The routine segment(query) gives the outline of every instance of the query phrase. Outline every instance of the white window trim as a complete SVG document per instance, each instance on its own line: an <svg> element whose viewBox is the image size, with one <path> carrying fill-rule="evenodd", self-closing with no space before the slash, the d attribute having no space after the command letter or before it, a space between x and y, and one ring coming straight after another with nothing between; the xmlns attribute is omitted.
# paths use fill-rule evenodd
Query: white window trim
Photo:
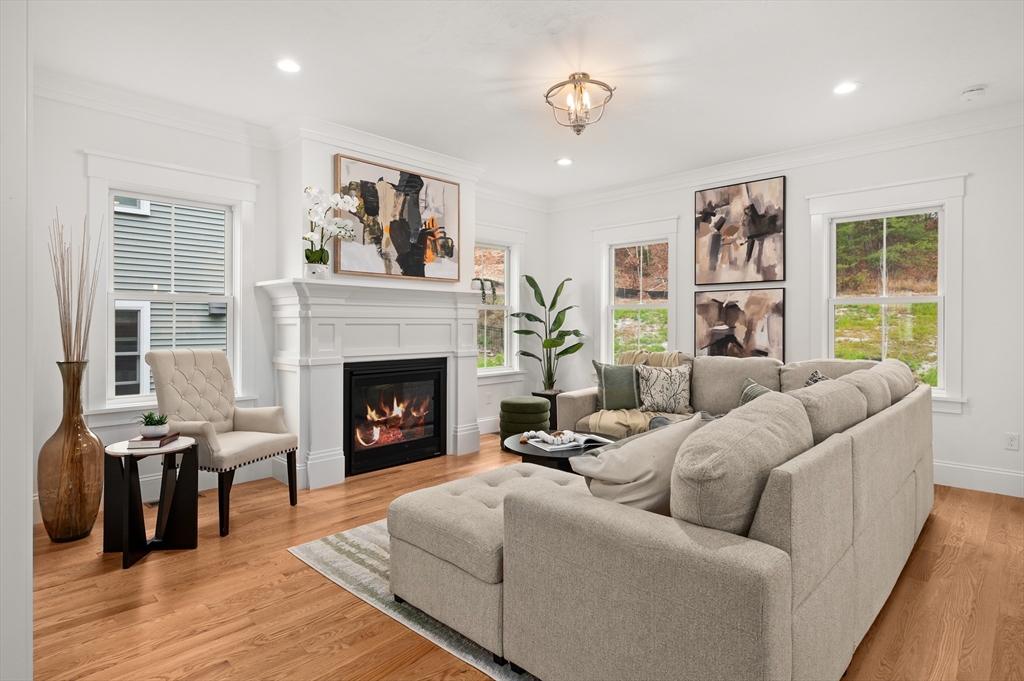
<svg viewBox="0 0 1024 681"><path fill-rule="evenodd" d="M829 301L833 288L834 266L832 226L837 220L861 218L884 213L888 215L931 209L941 210L939 242L939 292L940 308L939 353L941 365L942 389L933 389L933 412L961 413L965 399L962 392L963 219L963 198L966 173L962 173L826 194L808 196L811 225L812 270L811 275L811 332L810 345L812 356L823 357L831 354L833 327ZM934 302L936 297L914 297L911 302ZM890 302L902 302L894 298Z"/></svg>
<svg viewBox="0 0 1024 681"><path fill-rule="evenodd" d="M477 222L475 246L507 249L506 274L506 306L493 306L483 305L478 309L506 309L507 314L519 310L520 300L521 256L527 240L527 232L513 228ZM519 335L513 332L519 328L519 320L508 315L506 319L507 323L506 344L506 365L501 367L477 368L478 379L487 379L503 376L513 376L512 381L526 373L520 370L519 354Z"/></svg>
<svg viewBox="0 0 1024 681"><path fill-rule="evenodd" d="M150 380L150 368L145 361L145 354L150 350L150 300L117 300L113 306L110 322L113 326L114 313L118 310L135 310L139 312L138 350L139 358L139 383L141 392L143 385L148 387ZM108 367L108 394L112 398L107 401L113 402L123 398L140 396L127 396L117 397L115 393L115 362L109 362ZM115 339L112 334L110 342L112 347L110 356L114 357L116 352ZM151 397L148 393L141 395Z"/></svg>
<svg viewBox="0 0 1024 681"><path fill-rule="evenodd" d="M255 228L255 204L259 181L223 175L202 170L84 149L88 182L88 221L93 234L104 233L106 257L102 259L100 277L106 284L107 295L97 297L94 314L106 324L92 324L89 342L90 369L87 373L85 400L87 414L137 410L157 406L153 394L114 399L110 398L108 379L112 371L113 325L112 192L166 197L185 202L197 202L232 208L226 236L232 246L225 263L229 271L226 291L239 292L233 296L208 296L211 303L222 299L229 303L229 353L236 392L252 391L255 355L253 333L239 333L241 327L243 282L255 282L253 258L244 258L242 234L251 234ZM145 300L145 295L133 294L129 298Z"/></svg>
<svg viewBox="0 0 1024 681"><path fill-rule="evenodd" d="M676 313L679 303L677 294L679 289L677 236L678 230L678 216L670 216L638 222L595 228L592 233L596 265L595 280L598 284L597 309L596 317L599 321L596 356L602 362L615 363L612 315L612 309L668 309L668 338L667 345L669 350L677 348L677 324ZM667 242L669 250L669 299L665 304L647 305L613 305L612 253L614 248L640 245Z"/></svg>

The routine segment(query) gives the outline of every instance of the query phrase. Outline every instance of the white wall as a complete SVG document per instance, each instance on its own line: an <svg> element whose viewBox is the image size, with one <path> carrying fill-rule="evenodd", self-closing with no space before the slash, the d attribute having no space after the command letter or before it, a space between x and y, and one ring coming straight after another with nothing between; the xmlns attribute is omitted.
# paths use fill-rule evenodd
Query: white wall
<svg viewBox="0 0 1024 681"><path fill-rule="evenodd" d="M557 200L548 223L550 253L574 255L548 260L553 276L572 276L582 295L587 332L595 336L599 326L592 230L606 226L636 223L679 215L673 316L678 349L693 351L693 191L738 181L785 174L787 185L786 361L809 359L813 332L810 287L811 277L810 220L805 196L963 172L968 173L964 203L964 277L963 380L965 404L962 414L934 413L936 479L938 483L1024 496L1024 460L1021 453L1003 449L1004 432L1024 432L1024 354L1021 350L1024 333L1022 255L1024 244L1021 213L1024 148L1021 107L1016 105L896 131L682 174L678 176ZM589 362L577 361L567 370L564 389L593 385L594 378ZM583 349L587 360L594 356L596 342Z"/></svg>
<svg viewBox="0 0 1024 681"><path fill-rule="evenodd" d="M546 215L540 202L488 187L477 200L478 240L505 245L516 244L519 255L518 271L521 276L527 274L536 278L547 296L551 293L555 284L547 268ZM542 388L540 367L535 360L521 357L519 361L519 371L508 375L478 377L478 417L482 433L499 432L500 403L503 398L518 395L525 395ZM520 275L516 285L520 303L517 309L537 311L532 292ZM527 338L520 347L535 351L534 343Z"/></svg>
<svg viewBox="0 0 1024 681"><path fill-rule="evenodd" d="M34 345L26 331L31 323L32 265L34 260L26 227L32 221L29 166L31 155L31 57L28 40L27 2L21 1L0 2L0 264L0 297L3 306L0 315L0 471L0 679L7 681L31 679L33 671L32 481L32 378L30 368Z"/></svg>
<svg viewBox="0 0 1024 681"><path fill-rule="evenodd" d="M266 144L249 143L243 133L225 132L231 121L216 121L221 129L211 128L204 114L176 109L173 116L155 116L162 104L103 89L73 83L51 74L37 74L34 103L33 204L33 219L30 230L33 259L32 275L34 319L30 330L35 353L31 367L33 419L33 458L60 422L62 385L55 364L61 357L56 305L50 270L45 257L49 225L57 208L64 223L79 228L87 210L88 186L84 150L95 150L228 176L259 180L253 232L243 235L246 256L240 290L236 292L237 335L245 351L232 366L237 392L252 399L241 403L245 406L274 403L274 385L271 364L270 305L253 291L254 282L276 277L276 190L277 154ZM85 405L90 426L105 444L125 439L138 432L130 420L139 410L99 413L106 405L94 399ZM159 461L142 461L143 495L148 498L156 495ZM269 460L241 469L237 482L270 475ZM98 297L93 326L104 323L105 289ZM214 474L202 474L200 484L203 489L217 485ZM93 343L90 356L104 349ZM110 220L106 220L106 237L110 237Z"/></svg>

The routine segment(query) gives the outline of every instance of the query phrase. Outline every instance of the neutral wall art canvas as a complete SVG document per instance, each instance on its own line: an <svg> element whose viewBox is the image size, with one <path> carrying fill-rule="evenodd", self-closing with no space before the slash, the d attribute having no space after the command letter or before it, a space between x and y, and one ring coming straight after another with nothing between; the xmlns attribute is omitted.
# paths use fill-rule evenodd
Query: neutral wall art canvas
<svg viewBox="0 0 1024 681"><path fill-rule="evenodd" d="M785 280L785 176L724 186L695 192L695 283L699 285L743 282L780 281Z"/></svg>
<svg viewBox="0 0 1024 681"><path fill-rule="evenodd" d="M703 356L757 357L769 357L784 361L784 334L785 290L781 288L720 291L696 291L695 296L695 354Z"/></svg>
<svg viewBox="0 0 1024 681"><path fill-rule="evenodd" d="M459 264L459 184L338 154L335 158L335 192L356 197L360 203L354 217L355 238L351 241L336 240L334 263L336 273L415 278L456 282L460 279Z"/></svg>

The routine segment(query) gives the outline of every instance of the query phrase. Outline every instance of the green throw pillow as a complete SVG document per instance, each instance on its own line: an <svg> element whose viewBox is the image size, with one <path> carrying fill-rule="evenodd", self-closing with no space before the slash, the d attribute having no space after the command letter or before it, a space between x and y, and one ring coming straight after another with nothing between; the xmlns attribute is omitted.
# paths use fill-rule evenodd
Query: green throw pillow
<svg viewBox="0 0 1024 681"><path fill-rule="evenodd" d="M598 380L597 410L632 409L638 409L640 405L639 382L635 365L625 365L605 364L593 361Z"/></svg>
<svg viewBox="0 0 1024 681"><path fill-rule="evenodd" d="M747 378L744 382L740 400L740 406L745 404L764 394L771 392L771 389L761 385L751 379Z"/></svg>

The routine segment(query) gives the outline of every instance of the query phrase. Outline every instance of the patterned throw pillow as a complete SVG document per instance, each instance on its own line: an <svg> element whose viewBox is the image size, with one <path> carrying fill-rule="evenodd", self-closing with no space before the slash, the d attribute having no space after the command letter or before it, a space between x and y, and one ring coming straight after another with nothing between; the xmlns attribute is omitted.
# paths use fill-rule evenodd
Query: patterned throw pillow
<svg viewBox="0 0 1024 681"><path fill-rule="evenodd" d="M707 423L717 420L722 418L726 414L714 415L707 411L701 411L700 414L702 422Z"/></svg>
<svg viewBox="0 0 1024 681"><path fill-rule="evenodd" d="M598 380L597 410L638 409L640 405L639 388L639 382L635 365L625 365L605 364L593 361Z"/></svg>
<svg viewBox="0 0 1024 681"><path fill-rule="evenodd" d="M740 400L740 406L741 406L755 399L760 396L773 391L768 388L757 383L751 379L747 378L744 382Z"/></svg>
<svg viewBox="0 0 1024 681"><path fill-rule="evenodd" d="M643 365L636 366L639 377L641 403L640 410L648 412L654 411L681 414L689 414L693 412L690 406L690 381L691 365L687 363L677 367L654 367Z"/></svg>
<svg viewBox="0 0 1024 681"><path fill-rule="evenodd" d="M809 387L819 382L824 381L833 380L828 377L822 374L818 370L814 370L805 382L804 387Z"/></svg>

